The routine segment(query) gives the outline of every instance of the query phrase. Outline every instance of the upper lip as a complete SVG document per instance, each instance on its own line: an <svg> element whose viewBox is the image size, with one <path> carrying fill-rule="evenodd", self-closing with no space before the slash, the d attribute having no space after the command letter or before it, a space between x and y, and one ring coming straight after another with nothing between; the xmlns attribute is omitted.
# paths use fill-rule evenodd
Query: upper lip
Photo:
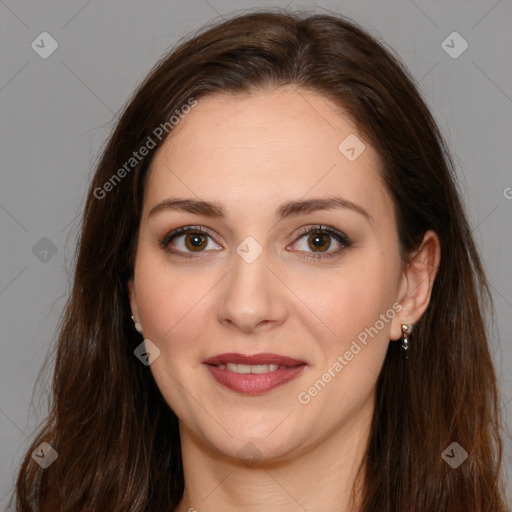
<svg viewBox="0 0 512 512"><path fill-rule="evenodd" d="M209 358L203 361L203 363L213 365L225 364L230 363L252 365L275 364L282 366L293 367L301 364L305 364L305 362L282 355L270 353L262 353L251 355L247 355L236 353L222 353Z"/></svg>

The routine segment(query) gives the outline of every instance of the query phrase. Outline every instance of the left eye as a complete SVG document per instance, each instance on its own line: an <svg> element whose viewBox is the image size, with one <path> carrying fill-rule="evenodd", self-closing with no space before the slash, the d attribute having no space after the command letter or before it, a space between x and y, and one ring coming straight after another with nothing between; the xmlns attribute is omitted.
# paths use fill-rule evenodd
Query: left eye
<svg viewBox="0 0 512 512"><path fill-rule="evenodd" d="M299 240L305 239L301 249L300 247L300 243L295 242L294 245L299 245L299 251L306 252L313 251L307 258L319 258L332 256L338 254L351 245L351 243L347 236L335 229L334 228L318 226L319 227L309 228L300 235ZM331 245L331 239L334 238L340 247L336 250L327 252Z"/></svg>

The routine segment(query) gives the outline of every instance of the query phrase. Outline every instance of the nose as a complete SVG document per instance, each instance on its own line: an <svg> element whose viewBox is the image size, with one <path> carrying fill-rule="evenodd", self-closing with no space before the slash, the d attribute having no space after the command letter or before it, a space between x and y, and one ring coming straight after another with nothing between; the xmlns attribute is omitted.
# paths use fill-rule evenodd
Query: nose
<svg viewBox="0 0 512 512"><path fill-rule="evenodd" d="M218 309L218 318L221 323L230 328L237 329L246 333L269 330L282 324L285 320L288 313L286 301L286 286L279 278L278 273L274 270L265 250L253 261L246 259L238 254L234 254L233 267L224 280Z"/></svg>

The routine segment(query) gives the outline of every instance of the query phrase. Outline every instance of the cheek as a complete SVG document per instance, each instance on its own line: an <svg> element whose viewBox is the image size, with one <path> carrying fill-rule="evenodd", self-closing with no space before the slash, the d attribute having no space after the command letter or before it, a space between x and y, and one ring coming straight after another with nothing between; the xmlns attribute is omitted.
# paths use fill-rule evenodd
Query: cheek
<svg viewBox="0 0 512 512"><path fill-rule="evenodd" d="M392 307L396 297L393 296L395 272L384 272L386 267L383 261L376 258L372 263L350 266L350 271L339 273L336 278L330 280L325 294L316 293L310 295L310 301L316 301L314 309L329 328L325 336L315 336L321 352L318 365L312 369L311 375L298 398L301 404L308 403L306 408L313 416L320 415L325 419L326 424L336 424L357 413L360 408L370 400L389 345L391 322L397 311Z"/></svg>
<svg viewBox="0 0 512 512"><path fill-rule="evenodd" d="M144 332L144 336L155 342L161 349L179 340L186 340L186 333L191 333L202 325L195 320L201 313L201 308L205 301L204 294L215 284L209 282L207 274L174 268L160 256L142 250L138 256L135 272L135 277L137 293L137 306Z"/></svg>
<svg viewBox="0 0 512 512"><path fill-rule="evenodd" d="M394 311L392 307L395 300L395 292L398 266L394 266L377 249L373 251L365 249L351 254L335 271L322 271L296 278L294 292L308 308L304 308L304 318L310 318L309 324L318 328L317 334L325 333L324 342L332 344L334 349L341 349L367 328L373 327L382 314L389 313L390 318ZM388 320L383 328L380 321L377 326L382 333L383 338L387 338L390 325Z"/></svg>

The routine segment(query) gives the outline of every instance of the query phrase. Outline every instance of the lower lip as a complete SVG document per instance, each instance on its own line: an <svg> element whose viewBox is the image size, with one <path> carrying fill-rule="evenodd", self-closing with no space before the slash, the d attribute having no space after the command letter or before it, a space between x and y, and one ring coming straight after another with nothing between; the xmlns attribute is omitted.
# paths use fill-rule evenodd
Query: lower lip
<svg viewBox="0 0 512 512"><path fill-rule="evenodd" d="M254 395L266 392L274 389L296 378L305 368L307 364L303 364L285 369L278 369L274 371L261 374L242 374L219 368L209 364L205 365L215 380L226 387L238 393L249 395Z"/></svg>

